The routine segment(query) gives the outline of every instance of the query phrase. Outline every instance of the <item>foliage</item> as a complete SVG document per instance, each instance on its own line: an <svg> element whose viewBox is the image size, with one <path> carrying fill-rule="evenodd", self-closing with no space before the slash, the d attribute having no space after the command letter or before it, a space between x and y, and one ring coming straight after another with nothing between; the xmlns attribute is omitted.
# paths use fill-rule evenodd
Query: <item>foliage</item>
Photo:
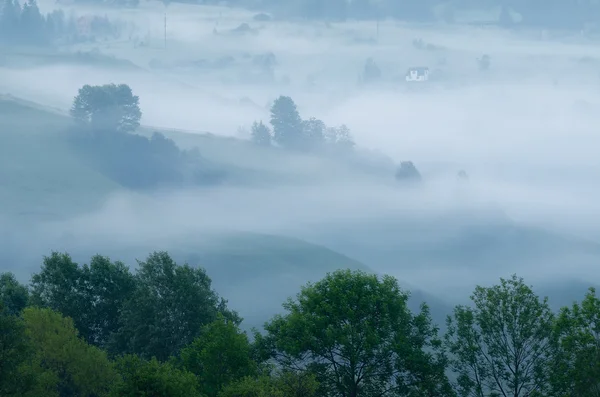
<svg viewBox="0 0 600 397"><path fill-rule="evenodd" d="M551 359L551 335L553 315L548 306L546 299L542 300L520 279L514 276L509 280L501 279L499 285L487 288L478 286L471 298L474 304L474 308L459 306L455 308L453 316L448 318L447 323L446 345L451 356L451 368L458 374L457 389L460 396L510 396L517 397L546 395L548 383L548 364Z"/></svg>
<svg viewBox="0 0 600 397"><path fill-rule="evenodd" d="M326 129L325 134L325 141L331 146L341 150L346 151L352 150L356 146L349 128L343 124L338 127L330 127Z"/></svg>
<svg viewBox="0 0 600 397"><path fill-rule="evenodd" d="M432 395L452 395L445 373L445 358L441 351L436 328L431 325L427 308L423 305L423 311L415 317L407 307L408 294L402 291L393 277L385 276L381 279L374 275L346 270L330 273L322 280L303 288L295 300L290 299L284 305L287 314L277 316L265 326L268 335L258 342L270 347L273 356L284 368L309 370L317 374L322 390L335 391L335 395L391 395L395 393L428 393Z"/></svg>
<svg viewBox="0 0 600 397"><path fill-rule="evenodd" d="M321 146L325 140L325 133L326 127L325 123L321 120L312 117L307 120L303 120L303 131L304 145L306 149L310 149Z"/></svg>
<svg viewBox="0 0 600 397"><path fill-rule="evenodd" d="M235 323L226 319L223 315L219 314L215 321L203 327L200 336L182 350L180 356L184 368L197 375L203 394L209 397L216 397L224 386L244 377L256 374L256 365L251 358L251 348L247 336L239 330Z"/></svg>
<svg viewBox="0 0 600 397"><path fill-rule="evenodd" d="M381 79L381 71L375 62L373 58L368 58L365 63L362 75L361 81L366 84L373 83Z"/></svg>
<svg viewBox="0 0 600 397"><path fill-rule="evenodd" d="M22 7L17 0L3 0L0 9L0 43L7 45L46 46L59 42L77 42L90 41L100 37L118 36L121 32L121 26L111 22L105 17L76 16L72 14L68 19L62 10L56 10L44 16L40 11L36 0L26 0ZM87 29L81 29L85 25Z"/></svg>
<svg viewBox="0 0 600 397"><path fill-rule="evenodd" d="M133 132L139 127L139 123L142 115L139 105L139 97L134 95L131 89L128 85L124 84L117 85L113 84L107 84L100 86L95 86L85 85L79 89L78 95L74 99L71 111L71 116L77 121L82 124L87 125L95 132Z"/></svg>
<svg viewBox="0 0 600 397"><path fill-rule="evenodd" d="M25 335L25 325L20 317L7 311L1 302L0 305L0 396L16 396L24 394L25 386L20 369L21 365L29 359L31 354L29 343Z"/></svg>
<svg viewBox="0 0 600 397"><path fill-rule="evenodd" d="M46 378L49 384L54 383L53 388L60 396L70 395L87 396L103 396L107 394L117 375L105 352L93 346L88 345L79 337L71 319L65 317L49 309L27 308L22 313L26 328L26 336L30 339L34 349L35 359L28 363L31 372L38 373L40 377Z"/></svg>
<svg viewBox="0 0 600 397"><path fill-rule="evenodd" d="M294 149L302 148L303 144L303 124L295 103L289 96L281 96L274 101L271 110L271 115L270 122L273 128L273 138L275 142L283 147Z"/></svg>
<svg viewBox="0 0 600 397"><path fill-rule="evenodd" d="M127 355L120 358L116 361L116 367L122 378L115 385L111 391L110 397L166 396L173 397L200 397L201 395L198 390L198 385L195 376L190 373L176 368L169 363L161 363L154 358L148 361L144 360L137 356L133 355Z"/></svg>
<svg viewBox="0 0 600 397"><path fill-rule="evenodd" d="M405 161L400 163L396 170L395 176L396 180L400 181L411 182L418 182L422 180L421 175L415 166L411 161Z"/></svg>
<svg viewBox="0 0 600 397"><path fill-rule="evenodd" d="M554 396L600 396L600 300L596 295L595 289L591 288L581 303L575 302L570 308L566 307L561 310L556 321L554 330L557 338L557 352L552 367L551 385Z"/></svg>
<svg viewBox="0 0 600 397"><path fill-rule="evenodd" d="M200 335L203 326L215 320L219 312L236 324L241 321L236 313L227 309L225 300L221 299L211 288L211 280L203 269L193 268L186 264L178 266L166 252L154 252L144 261L138 262L138 268L135 276L136 288L131 298L126 303L121 311L122 326L116 335L112 348L114 352L124 352L137 354L147 359L155 357L162 362L174 355Z"/></svg>
<svg viewBox="0 0 600 397"><path fill-rule="evenodd" d="M20 284L12 273L0 273L0 305L3 309L5 314L17 315L27 306L29 298L29 292L26 286Z"/></svg>
<svg viewBox="0 0 600 397"><path fill-rule="evenodd" d="M258 122L255 121L251 128L251 140L255 143L262 146L270 146L272 138L271 132L269 129L262 121Z"/></svg>
<svg viewBox="0 0 600 397"><path fill-rule="evenodd" d="M540 298L516 275L489 288L477 287L472 297L473 307L457 306L448 320L444 344L439 339L425 303L416 315L407 308L408 293L401 290L394 277L372 275L359 271L339 270L303 287L297 297L284 303L285 314L273 316L262 334L255 330L254 343L239 329L240 317L226 308L226 302L211 289L211 282L204 270L176 264L166 252L151 253L133 276L125 265L96 254L87 265L79 266L68 254L52 253L43 263L41 271L32 277L30 300L26 289L9 273L0 275L0 395L9 397L116 396L269 397L389 396L542 397L598 396L600 371L600 300L591 288L583 301L562 309L555 318L546 301ZM108 348L117 358L112 362L107 355ZM449 382L447 374L457 381Z"/></svg>
<svg viewBox="0 0 600 397"><path fill-rule="evenodd" d="M52 252L49 257L45 257L40 273L33 275L32 280L32 299L35 304L53 309L72 318L76 327L83 338L89 343L99 346L106 346L113 333L117 331L120 325L120 313L125 302L133 292L135 285L133 276L122 262L111 262L109 258L98 255L92 257L89 265L80 266L67 254Z"/></svg>

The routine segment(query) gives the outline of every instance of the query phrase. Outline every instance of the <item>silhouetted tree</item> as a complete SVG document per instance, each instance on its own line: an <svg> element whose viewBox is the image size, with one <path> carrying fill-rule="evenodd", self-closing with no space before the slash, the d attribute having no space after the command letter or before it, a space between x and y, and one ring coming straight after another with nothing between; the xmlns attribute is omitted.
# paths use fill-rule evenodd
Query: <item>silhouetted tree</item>
<svg viewBox="0 0 600 397"><path fill-rule="evenodd" d="M276 143L286 148L297 149L303 147L303 123L296 106L293 100L288 96L281 96L276 99L271 108L271 117L270 122L273 128L273 138Z"/></svg>
<svg viewBox="0 0 600 397"><path fill-rule="evenodd" d="M411 161L405 161L400 163L396 170L395 177L398 181L418 182L422 180L420 173Z"/></svg>
<svg viewBox="0 0 600 397"><path fill-rule="evenodd" d="M325 132L326 126L324 122L313 117L303 121L303 130L304 148L308 149L316 147L324 143L325 139Z"/></svg>
<svg viewBox="0 0 600 397"><path fill-rule="evenodd" d="M139 105L139 97L132 94L131 88L125 84L116 85L112 83L100 86L95 86L85 85L79 90L78 94L74 99L71 111L71 116L76 120L91 127L93 131L124 132L132 132L138 128L142 114Z"/></svg>
<svg viewBox="0 0 600 397"><path fill-rule="evenodd" d="M271 132L269 129L262 121L258 122L255 121L251 128L251 140L255 143L262 146L270 146L272 139Z"/></svg>

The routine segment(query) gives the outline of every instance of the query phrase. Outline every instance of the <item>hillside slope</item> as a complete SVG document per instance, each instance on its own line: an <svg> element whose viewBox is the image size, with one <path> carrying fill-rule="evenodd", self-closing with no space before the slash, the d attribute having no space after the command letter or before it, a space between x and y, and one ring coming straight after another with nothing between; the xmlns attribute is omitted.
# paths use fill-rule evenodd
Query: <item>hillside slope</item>
<svg viewBox="0 0 600 397"><path fill-rule="evenodd" d="M87 166L69 145L64 132L70 121L65 116L10 97L0 97L0 201L2 205L0 215L38 220L55 218L88 210L95 207L107 194L121 187L98 172Z"/></svg>

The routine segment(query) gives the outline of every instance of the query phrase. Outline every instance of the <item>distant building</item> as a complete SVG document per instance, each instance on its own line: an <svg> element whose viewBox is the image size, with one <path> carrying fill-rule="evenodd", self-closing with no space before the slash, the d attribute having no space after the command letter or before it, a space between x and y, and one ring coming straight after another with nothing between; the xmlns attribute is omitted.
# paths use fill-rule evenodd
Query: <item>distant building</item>
<svg viewBox="0 0 600 397"><path fill-rule="evenodd" d="M416 81L420 82L427 81L429 80L429 76L430 72L429 68L425 67L411 67L413 68L409 68L406 74L406 80L407 82Z"/></svg>

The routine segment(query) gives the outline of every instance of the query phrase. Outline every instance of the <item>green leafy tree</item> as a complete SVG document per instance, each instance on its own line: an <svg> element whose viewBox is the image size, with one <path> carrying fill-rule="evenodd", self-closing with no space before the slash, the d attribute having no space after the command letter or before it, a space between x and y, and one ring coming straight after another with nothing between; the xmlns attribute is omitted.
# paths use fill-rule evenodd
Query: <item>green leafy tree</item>
<svg viewBox="0 0 600 397"><path fill-rule="evenodd" d="M218 315L217 319L203 328L200 336L182 350L180 356L185 369L197 375L203 394L209 397L216 397L224 386L246 376L256 375L257 367L251 357L251 346L245 333L241 332L235 323L228 320L222 315Z"/></svg>
<svg viewBox="0 0 600 397"><path fill-rule="evenodd" d="M502 396L518 397L547 395L548 375L548 363L553 359L551 339L553 316L546 299L541 300L520 278L514 276L509 280L501 279L499 285L487 288L478 286L471 298L475 307L456 306L453 316L448 316L447 325L446 344L451 357L451 368L458 375L457 386L460 395L465 397Z"/></svg>
<svg viewBox="0 0 600 397"><path fill-rule="evenodd" d="M100 86L95 86L85 85L79 89L78 94L74 99L70 112L72 117L77 121L91 127L92 131L111 132L134 132L139 126L142 113L139 106L139 97L132 94L131 88L125 84L116 85L112 83Z"/></svg>
<svg viewBox="0 0 600 397"><path fill-rule="evenodd" d="M30 361L24 371L30 373L35 373L37 378L44 379L45 387L52 390L59 396L79 396L94 397L107 395L110 387L117 379L112 363L108 360L106 353L96 347L89 345L78 336L72 320L49 309L27 308L23 312L22 316L25 323L25 333L31 343L34 350L34 359ZM38 395L48 396L52 394L43 393Z"/></svg>
<svg viewBox="0 0 600 397"><path fill-rule="evenodd" d="M31 350L28 341L25 335L25 326L22 319L16 315L8 311L4 305L0 302L0 396L20 396L24 394L24 380L19 367L30 358Z"/></svg>
<svg viewBox="0 0 600 397"><path fill-rule="evenodd" d="M133 355L127 355L120 358L116 361L116 367L120 375L120 379L113 387L110 394L111 397L131 397L152 396L185 397L200 397L196 377L191 373L175 368L171 363L161 363L154 358L148 361L144 360L137 356Z"/></svg>
<svg viewBox="0 0 600 397"><path fill-rule="evenodd" d="M296 106L293 100L288 96L281 96L274 101L271 110L271 115L270 122L273 128L273 138L276 143L286 148L297 149L302 147L304 143L303 130L303 123Z"/></svg>
<svg viewBox="0 0 600 397"><path fill-rule="evenodd" d="M27 306L29 299L29 292L26 286L20 284L12 273L0 273L0 305L3 306L5 314L10 314L17 315Z"/></svg>
<svg viewBox="0 0 600 397"><path fill-rule="evenodd" d="M118 261L113 262L107 257L96 255L91 258L90 264L82 266L82 278L85 284L82 293L85 304L90 310L89 320L85 329L86 339L90 343L103 347L107 346L113 334L117 332L121 325L120 314L126 301L131 297L135 289L135 278L126 265Z"/></svg>
<svg viewBox="0 0 600 397"><path fill-rule="evenodd" d="M133 353L147 359L155 357L162 362L174 355L200 335L203 327L216 319L218 312L238 324L240 320L236 313L229 311L226 306L226 301L220 298L211 288L211 281L204 269L191 267L187 264L179 265L165 252L153 252L144 262L138 262L136 277L136 289L122 309L122 325L111 344L111 350L116 353Z"/></svg>
<svg viewBox="0 0 600 397"><path fill-rule="evenodd" d="M344 270L328 274L322 281L304 286L295 300L289 299L284 305L287 314L277 316L266 325L267 336L256 341L271 350L271 355L283 368L301 370L315 373L321 388L319 395L346 396L372 396L413 395L442 396L452 395L452 390L445 374L446 361L437 336L437 330L431 323L427 307L423 305L421 313L413 315L407 307L408 294L402 291L393 277L386 276L382 278L359 271Z"/></svg>
<svg viewBox="0 0 600 397"><path fill-rule="evenodd" d="M80 334L87 342L102 347L106 346L111 337L120 327L120 313L126 300L132 295L135 287L135 279L126 266L120 262L111 262L109 258L98 255L92 257L89 265L80 266L66 253L52 252L50 256L45 257L40 272L32 277L32 301L36 305L53 309L73 319L74 323Z"/></svg>
<svg viewBox="0 0 600 397"><path fill-rule="evenodd" d="M259 122L254 122L251 128L251 140L255 143L261 146L271 146L272 137L271 132L267 126L261 121Z"/></svg>
<svg viewBox="0 0 600 397"><path fill-rule="evenodd" d="M591 288L581 303L574 303L571 308L566 307L561 310L555 323L555 331L557 346L557 356L551 367L551 373L552 395L558 397L578 396L585 397L600 397L600 300L596 295L595 289Z"/></svg>

